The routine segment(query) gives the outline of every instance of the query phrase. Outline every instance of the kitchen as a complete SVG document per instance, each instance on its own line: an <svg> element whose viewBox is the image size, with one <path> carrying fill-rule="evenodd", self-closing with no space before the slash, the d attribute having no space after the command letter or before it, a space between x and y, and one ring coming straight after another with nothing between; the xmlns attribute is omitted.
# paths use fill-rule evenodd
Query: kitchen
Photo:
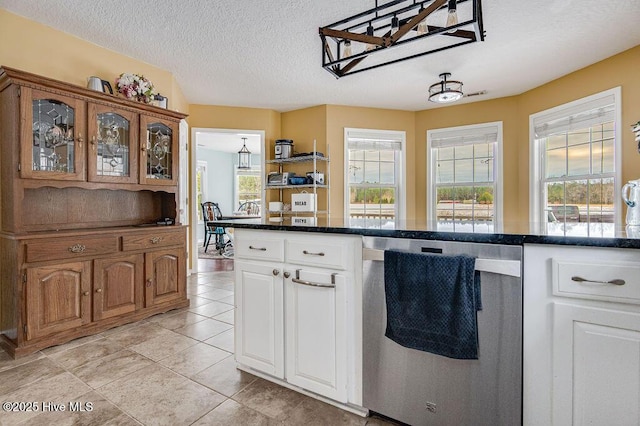
<svg viewBox="0 0 640 426"><path fill-rule="evenodd" d="M331 226L342 227L345 154L340 146L346 128L399 130L406 133L406 173L411 179L406 179L406 217L411 229L425 230L427 225L427 177L425 136L428 130L482 123L502 121L505 144L503 150L504 234L528 234L529 227L529 115L615 87L622 86L621 161L621 184L637 178L638 165L640 161L629 125L637 121L639 83L635 77L638 61L637 41L629 45L627 50L604 55L601 62L588 62L562 77L541 81L535 87L512 96L456 105L450 107L408 110L338 105L331 103L280 112L274 109L239 106L219 106L187 102L175 77L169 72L132 59L2 10L2 27L12 34L19 35L15 44L3 46L0 51L3 64L84 86L86 76L97 74L105 77L114 76L127 69L145 73L169 97L169 106L189 114L187 121L192 128L265 129L265 152L272 153L274 141L284 137L293 139L302 151L313 151L312 140L318 141L318 151L327 152L327 146L331 146ZM41 38L69 46L69 51L57 54L57 59L74 65L61 65L60 69L52 69L47 61L40 61L23 53L38 51ZM340 85L357 85L350 77L336 81ZM594 247L585 257L604 259ZM622 212L616 225L623 226L625 217ZM424 89L436 75L421 83ZM525 263L524 279L526 292L527 267ZM494 29L487 26L488 38ZM627 311L632 311L632 305L625 305ZM525 329L525 335L535 335ZM539 424L550 424L542 419Z"/></svg>

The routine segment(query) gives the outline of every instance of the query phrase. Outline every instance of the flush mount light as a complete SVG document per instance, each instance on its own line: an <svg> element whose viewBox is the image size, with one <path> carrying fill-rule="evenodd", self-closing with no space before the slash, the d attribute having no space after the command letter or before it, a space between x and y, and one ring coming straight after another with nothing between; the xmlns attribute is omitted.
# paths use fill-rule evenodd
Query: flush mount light
<svg viewBox="0 0 640 426"><path fill-rule="evenodd" d="M429 101L440 103L448 103L456 101L463 97L462 87L463 85L461 81L448 80L446 79L452 75L449 73L443 73L439 75L441 80L440 82L433 84L429 87Z"/></svg>
<svg viewBox="0 0 640 426"><path fill-rule="evenodd" d="M437 52L477 41L484 41L484 33L480 0L391 0L380 6L376 0L374 8L349 17L327 26L318 29L322 43L323 67L337 78L367 70Z"/></svg>
<svg viewBox="0 0 640 426"><path fill-rule="evenodd" d="M243 145L238 154L238 169L251 169L251 152L247 149L246 144L246 137L242 137Z"/></svg>

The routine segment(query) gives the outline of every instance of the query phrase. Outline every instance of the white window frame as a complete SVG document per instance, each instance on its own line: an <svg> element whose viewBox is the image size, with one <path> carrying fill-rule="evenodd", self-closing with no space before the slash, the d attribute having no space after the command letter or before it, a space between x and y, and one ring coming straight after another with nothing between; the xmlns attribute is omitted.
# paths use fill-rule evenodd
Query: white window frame
<svg viewBox="0 0 640 426"><path fill-rule="evenodd" d="M399 167L396 168L397 189L396 194L396 217L395 222L397 230L406 220L406 131L372 129L350 128L344 128L344 136L343 140L344 150L344 227L350 227L350 215L349 206L350 202L349 167L349 146L348 142L350 136L367 137L373 139L389 139L400 140L401 145L400 160Z"/></svg>
<svg viewBox="0 0 640 426"><path fill-rule="evenodd" d="M261 178L262 173L262 169L259 167L251 167L250 169L246 169L240 168L236 166L234 169L234 204L233 211L236 211L240 205L239 194L239 176L245 174L249 174L256 175L261 181L262 184L263 182ZM258 195L260 197L264 192L263 188L261 188ZM264 202L264 197L260 198L261 202L258 204L262 205Z"/></svg>
<svg viewBox="0 0 640 426"><path fill-rule="evenodd" d="M197 173L198 169L202 169L201 186L202 201L208 200L208 163L207 161L197 160L196 170L193 172L197 179ZM202 212L202 208L199 202L197 205L198 210L196 213L197 221L198 225L203 223ZM198 193L197 192L197 181L198 180L194 180L194 184L195 200L197 200Z"/></svg>
<svg viewBox="0 0 640 426"><path fill-rule="evenodd" d="M622 144L621 143L621 86L613 88L530 115L529 120L530 170L530 186L529 212L530 232L536 234L546 233L546 215L542 208L545 203L543 199L543 183L544 173L542 169L544 165L544 151L536 141L535 128L535 123L549 121L569 116L581 111L585 111L593 109L595 105L607 103L606 99L613 96L614 112L614 180L614 224L620 224L622 211L620 197Z"/></svg>
<svg viewBox="0 0 640 426"><path fill-rule="evenodd" d="M429 168L426 185L427 189L427 203L426 207L427 217L427 229L435 231L437 230L436 174L437 168L432 157L432 140L444 133L448 135L471 135L475 132L486 134L490 130L495 129L497 133L496 145L494 163L494 210L493 233L503 233L503 181L502 177L503 173L503 121L491 122L461 126L428 130L426 136L427 143L426 162Z"/></svg>

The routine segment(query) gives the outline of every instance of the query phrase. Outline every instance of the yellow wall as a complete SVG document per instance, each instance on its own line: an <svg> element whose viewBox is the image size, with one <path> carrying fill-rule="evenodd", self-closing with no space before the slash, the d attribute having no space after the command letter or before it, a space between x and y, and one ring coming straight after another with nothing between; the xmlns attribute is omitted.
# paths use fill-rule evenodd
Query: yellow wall
<svg viewBox="0 0 640 426"><path fill-rule="evenodd" d="M195 105L191 104L189 108L189 116L187 120L191 128L214 128L248 130L265 130L265 142L267 147L272 146L275 140L279 138L281 132L280 117L280 113L272 110L266 109L201 105Z"/></svg>
<svg viewBox="0 0 640 426"><path fill-rule="evenodd" d="M622 181L619 186L629 180L640 178L640 155L630 126L640 120L640 45L631 49L524 93L519 96L518 132L519 150L520 154L518 172L506 177L514 180L518 179L520 198L518 208L518 215L524 218L528 217L529 200L528 196L529 174L529 115L540 111L619 86L622 93L622 120L618 128L622 137ZM624 213L622 219L624 225Z"/></svg>
<svg viewBox="0 0 640 426"><path fill-rule="evenodd" d="M0 8L0 65L15 68L85 87L89 76L97 76L115 85L115 79L123 72L142 74L154 84L156 91L169 97L169 109L188 113L188 105L171 73L151 65L96 45L52 28L10 13Z"/></svg>
<svg viewBox="0 0 640 426"><path fill-rule="evenodd" d="M84 86L88 76L95 75L112 82L122 71L143 74L153 82L159 92L169 96L169 108L190 114L188 121L191 127L264 130L266 134L265 158L273 158L274 140L281 138L293 139L296 151L311 151L313 139L317 140L318 151L325 152L329 144L331 157L331 190L332 224L342 224L344 192L344 160L343 133L345 127L406 131L407 138L407 217L424 227L426 216L426 130L502 120L504 135L503 162L505 231L524 232L512 223L528 221L529 189L529 116L534 113L617 86L622 87L622 181L640 178L640 158L630 125L640 120L640 45L631 49L517 96L415 112L405 111L325 105L283 113L262 109L198 105L189 105L171 73L21 17L0 8L0 64ZM52 52L44 50L47 46L64 46Z"/></svg>
<svg viewBox="0 0 640 426"><path fill-rule="evenodd" d="M414 218L415 204L415 199L412 195L415 191L415 181L414 177L416 172L415 151L415 113L409 111L369 108L364 108L330 105L327 109L327 138L331 146L331 190L332 224L339 226L344 225L344 128L354 128L401 131L406 132L406 169L405 173L406 201L406 214L409 219Z"/></svg>
<svg viewBox="0 0 640 426"><path fill-rule="evenodd" d="M427 130L491 122L502 121L503 125L503 196L504 200L503 215L505 224L518 220L517 212L518 200L518 180L511 178L518 175L518 161L519 157L517 100L516 96L499 99L421 111L416 113L416 144L414 157L416 162L415 211L417 225L425 230L426 224L426 195L427 189L426 140Z"/></svg>

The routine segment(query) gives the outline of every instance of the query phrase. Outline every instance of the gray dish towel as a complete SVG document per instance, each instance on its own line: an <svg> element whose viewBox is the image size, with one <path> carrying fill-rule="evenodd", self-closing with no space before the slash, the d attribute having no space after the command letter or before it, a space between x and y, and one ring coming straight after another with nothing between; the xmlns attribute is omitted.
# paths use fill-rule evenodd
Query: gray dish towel
<svg viewBox="0 0 640 426"><path fill-rule="evenodd" d="M480 280L480 273L475 270L475 258L467 255L448 255L424 253L411 253L387 249L384 253L384 271L387 314L387 326L385 336L403 346L457 359L478 359L477 311L481 309Z"/></svg>

